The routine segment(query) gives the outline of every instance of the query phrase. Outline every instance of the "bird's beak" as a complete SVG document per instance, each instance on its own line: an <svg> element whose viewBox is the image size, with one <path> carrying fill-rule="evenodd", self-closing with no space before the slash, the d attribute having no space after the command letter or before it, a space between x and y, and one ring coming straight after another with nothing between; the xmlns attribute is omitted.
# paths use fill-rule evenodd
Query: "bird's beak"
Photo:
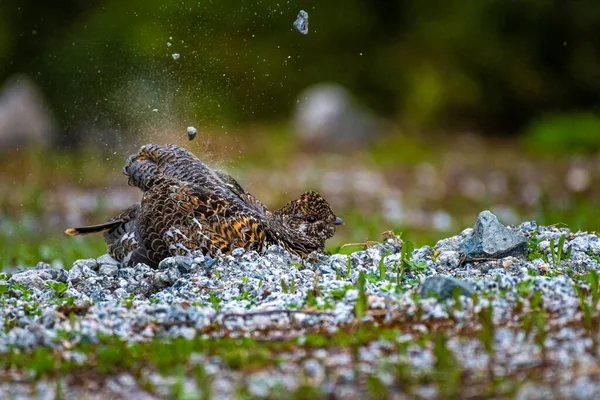
<svg viewBox="0 0 600 400"><path fill-rule="evenodd" d="M335 225L344 225L344 221L341 218L337 217L335 221L332 223Z"/></svg>

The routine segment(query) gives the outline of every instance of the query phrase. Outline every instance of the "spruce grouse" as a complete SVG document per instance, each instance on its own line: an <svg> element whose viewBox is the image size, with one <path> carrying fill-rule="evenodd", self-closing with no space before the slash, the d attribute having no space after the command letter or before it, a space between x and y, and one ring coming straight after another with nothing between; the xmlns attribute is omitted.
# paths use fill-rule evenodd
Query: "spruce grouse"
<svg viewBox="0 0 600 400"><path fill-rule="evenodd" d="M278 244L291 253L304 257L313 251L324 252L324 242L335 234L336 225L340 225L344 222L335 216L329 205L318 193L309 191L275 211L269 211L265 205L241 187L237 181L225 173L213 170L186 149L173 145L162 146L151 144L141 147L139 152L129 157L123 171L128 177L130 185L139 187L144 193L141 203L131 206L109 221L99 225L68 229L64 232L72 236L103 231L111 257L131 265L142 262L154 267L164 258L177 255L188 255L195 249L212 256L229 253L236 248L259 251L271 244Z"/></svg>

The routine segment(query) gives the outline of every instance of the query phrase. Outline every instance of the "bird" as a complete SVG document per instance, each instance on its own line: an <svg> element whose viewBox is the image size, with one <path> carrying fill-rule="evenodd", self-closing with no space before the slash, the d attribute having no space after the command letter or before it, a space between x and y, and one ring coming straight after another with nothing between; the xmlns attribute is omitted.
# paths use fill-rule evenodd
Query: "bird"
<svg viewBox="0 0 600 400"><path fill-rule="evenodd" d="M304 258L313 252L324 253L326 240L334 236L337 226L344 224L343 220L335 215L327 201L316 191L308 191L278 209L271 211L255 197L249 193L231 176L221 171L213 170L186 149L173 145L164 146L149 144L127 158L123 171L128 178L128 183L141 189L144 193L141 202L131 206L103 224L66 229L64 233L74 236L103 232L110 256L126 265L133 266L142 263L155 267L166 257L181 255L191 255L195 250L214 257L229 254L236 248L260 251L273 244L279 245L292 254Z"/></svg>
<svg viewBox="0 0 600 400"><path fill-rule="evenodd" d="M251 194L245 191L237 181L224 172L212 169L186 149L175 145L162 146L153 144L149 144L141 147L138 152L129 156L122 171L128 178L129 185L137 187L146 192L148 186L148 181L157 173L161 173L195 185L201 186L209 190L226 189L257 212L263 214L267 211L267 207Z"/></svg>

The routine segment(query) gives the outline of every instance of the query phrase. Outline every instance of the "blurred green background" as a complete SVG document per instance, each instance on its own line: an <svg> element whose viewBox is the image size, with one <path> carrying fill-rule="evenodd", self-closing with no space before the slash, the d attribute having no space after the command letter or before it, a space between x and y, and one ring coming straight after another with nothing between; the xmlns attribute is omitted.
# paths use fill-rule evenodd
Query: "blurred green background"
<svg viewBox="0 0 600 400"><path fill-rule="evenodd" d="M534 218L545 224L565 222L575 229L597 230L600 114L600 1L431 1L353 0L337 1L223 0L67 1L51 2L3 0L0 9L0 268L34 265L39 260L69 263L79 257L96 257L105 250L101 237L67 238L61 233L66 226L99 222L141 198L119 172L126 156L146 142L172 142L184 145L213 166L227 171L273 208L308 189L319 189L347 223L330 242L332 252L345 243L379 239L381 232L394 229L422 246L472 225L478 212L489 207L507 224ZM301 8L309 13L309 34L303 35L291 26ZM187 141L186 126L194 126L200 131L194 142Z"/></svg>

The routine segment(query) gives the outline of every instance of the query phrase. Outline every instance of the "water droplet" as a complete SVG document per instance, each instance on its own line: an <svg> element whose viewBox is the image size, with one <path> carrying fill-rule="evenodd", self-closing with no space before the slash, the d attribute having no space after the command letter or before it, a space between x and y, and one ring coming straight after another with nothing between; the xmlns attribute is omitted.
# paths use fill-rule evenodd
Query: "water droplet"
<svg viewBox="0 0 600 400"><path fill-rule="evenodd" d="M167 42L167 47L171 47L173 45L169 42Z"/></svg>
<svg viewBox="0 0 600 400"><path fill-rule="evenodd" d="M176 53L174 53L173 55L172 53L172 57L174 60L178 60L180 58L180 54Z"/></svg>

